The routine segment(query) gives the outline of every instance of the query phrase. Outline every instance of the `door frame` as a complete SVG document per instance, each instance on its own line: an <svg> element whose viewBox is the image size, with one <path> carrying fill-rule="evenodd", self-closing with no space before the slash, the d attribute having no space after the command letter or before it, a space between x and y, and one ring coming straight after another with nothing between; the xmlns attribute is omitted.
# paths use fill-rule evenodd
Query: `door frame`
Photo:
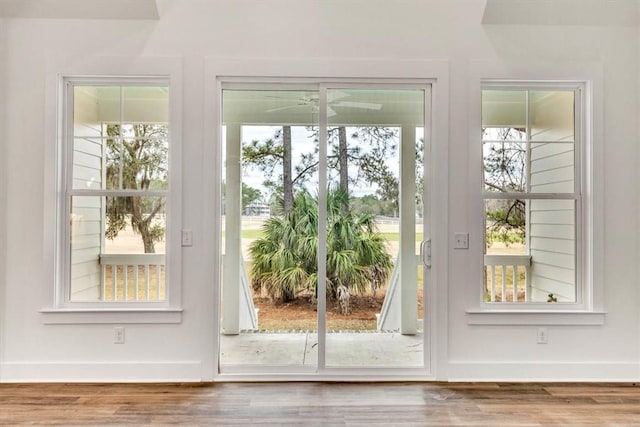
<svg viewBox="0 0 640 427"><path fill-rule="evenodd" d="M203 328L203 379L215 381L344 380L366 381L377 380L434 380L446 378L447 350L447 294L446 289L448 249L447 239L448 187L447 169L448 151L448 63L444 61L342 61L334 62L319 60L287 60L272 62L259 59L251 60L227 60L207 59L205 65L205 116L214 120L205 120L205 142L203 159L206 188L213 190L204 196L203 238L213 243L203 248L204 259L220 259L220 222L206 219L221 217L220 194L222 101L221 96L223 83L283 84L325 84L329 86L364 83L377 89L387 84L397 88L403 85L428 85L431 90L431 108L429 120L425 122L425 149L430 151L431 165L425 177L425 189L432 187L426 197L432 201L431 222L439 224L438 229L432 229L431 238L433 253L429 281L425 282L424 329L425 358L430 362L423 368L325 368L312 372L275 372L219 373L220 277L216 262L209 264L207 277L212 278L214 286L209 286L207 294L212 304L207 312L207 323L214 328ZM300 76L329 76L321 78L301 78ZM426 128L430 121L430 133Z"/></svg>

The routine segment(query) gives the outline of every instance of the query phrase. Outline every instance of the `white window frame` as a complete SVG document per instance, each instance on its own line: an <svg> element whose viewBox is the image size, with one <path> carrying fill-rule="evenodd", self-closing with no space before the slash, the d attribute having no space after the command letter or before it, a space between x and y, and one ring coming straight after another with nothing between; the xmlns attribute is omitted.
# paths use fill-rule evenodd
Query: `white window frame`
<svg viewBox="0 0 640 427"><path fill-rule="evenodd" d="M449 127L449 64L445 61L349 60L339 61L287 59L277 62L248 58L237 59L207 58L205 62L205 117L214 117L215 120L205 121L205 141L214 141L205 145L204 162L221 158L221 82L243 81L249 78L253 82L276 83L284 78L291 82L305 83L305 76L325 81L335 79L344 82L356 82L362 79L403 83L408 79L421 80L433 80L432 93L432 122L431 137L434 142L431 147L433 167L431 172L433 177L439 177L438 185L432 185L434 200L446 201L448 192L448 176L447 172ZM447 354L446 336L447 332L447 253L448 203L436 203L432 210L432 222L440 225L432 233L432 268L431 273L433 280L430 291L434 297L429 299L428 320L431 330L429 348L432 353L431 362L431 376L435 371L440 376L446 376ZM205 198L204 211L217 218L220 214L220 195L219 162L213 167L204 168L206 187L214 189L213 197ZM215 284L203 292L216 308L211 315L215 331L220 330L220 317L217 309L220 305L220 281L216 280ZM206 359L212 360L208 373L215 380L221 378L246 380L247 376L218 373L219 355L215 348L209 348ZM219 243L221 233L220 226L208 220L203 226L203 238ZM220 244L203 253L203 259L220 259ZM367 378L416 379L415 375L386 377L377 372L366 372ZM217 277L217 266L213 263L207 266L208 276ZM336 377L328 374L314 375L314 379L331 379ZM260 377L264 379L282 379L281 375L273 374ZM309 379L303 374L292 374L289 379ZM352 374L351 379L359 376Z"/></svg>
<svg viewBox="0 0 640 427"><path fill-rule="evenodd" d="M483 307L501 309L506 306L512 309L525 305L537 307L553 304L562 305L564 309L584 306L583 302L585 297L590 295L584 276L583 267L585 263L582 250L585 231L582 226L583 208L582 188L584 187L582 170L585 160L583 147L585 142L583 126L584 120L584 82L484 82L481 87L481 91L488 90L526 92L527 111L526 124L526 139L520 143L525 143L527 152L525 168L526 182L526 190L520 193L516 192L489 192L484 189L484 181L481 180L482 195L483 201L495 199L548 200L573 200L575 204L575 232L574 237L575 259L574 263L575 277L575 301L554 303L525 301L521 302L506 301L500 302L488 302L484 300L484 295L481 295ZM534 91L553 91L574 92L574 160L573 164L574 172L574 191L558 193L530 192L531 181L530 158L531 144L536 142L531 139L528 107L529 103L529 94ZM527 214L525 242L526 251L530 252L529 213L527 208ZM485 141L481 139L480 144L484 145Z"/></svg>
<svg viewBox="0 0 640 427"><path fill-rule="evenodd" d="M489 61L471 61L469 72L471 80L469 102L470 117L469 124L470 149L469 154L469 195L475 212L484 212L484 191L480 191L482 168L477 166L482 160L482 145L480 141L481 117L481 94L483 88L518 87L534 89L543 88L561 89L581 87L581 114L579 119L581 146L576 151L576 191L580 191L581 204L576 207L576 216L581 209L580 222L576 224L576 289L577 299L575 303L485 303L483 299L482 284L480 277L484 277L484 215L474 215L470 225L479 235L470 247L473 255L470 272L475 278L468 283L467 323L471 325L598 325L604 324L606 313L603 306L602 251L603 233L602 182L603 170L602 149L603 133L602 92L603 70L601 64L593 63L554 66L532 63L509 67ZM530 194L523 194L524 198L530 198Z"/></svg>
<svg viewBox="0 0 640 427"><path fill-rule="evenodd" d="M68 69L64 61L47 65L57 71L48 73L47 87L48 99L47 127L53 136L45 151L45 209L55 212L45 226L45 239L46 253L52 253L45 261L53 279L52 285L47 291L41 312L44 324L121 323L180 323L182 319L182 298L181 273L182 182L182 60L173 58L156 58L152 59L121 57L116 58L100 57L91 59L85 64ZM166 197L166 210L165 299L161 301L115 301L73 302L67 297L70 284L68 275L70 266L67 254L70 247L68 232L68 215L66 187L68 169L66 165L73 139L73 103L66 94L69 84L132 86L169 86L169 146L168 163L169 183L166 191L137 191L142 195Z"/></svg>
<svg viewBox="0 0 640 427"><path fill-rule="evenodd" d="M222 95L225 90L285 91L290 90L313 91L318 93L320 109L326 108L327 91L338 90L368 89L373 90L403 90L422 91L424 100L423 125L425 163L425 184L424 197L432 193L429 184L433 168L431 154L433 122L432 110L433 94L437 79L373 79L351 78L305 78L305 84L298 79L282 77L266 79L254 78L233 78L225 77L218 80L218 99L222 100ZM328 312L326 308L326 288L318 287L317 312L324 312L324 316L317 318L318 350L318 364L312 369L293 367L260 367L259 371L290 374L310 374L320 377L329 374L364 371L396 375L407 373L428 377L431 372L431 333L427 315L421 321L421 326L424 333L423 344L429 351L423 351L423 365L418 367L378 367L326 366L327 338L326 317ZM319 181L318 188L319 206L318 219L319 223L325 223L327 215L326 208L327 174L329 170L327 163L326 129L330 126L325 115L320 114L316 125L320 132L318 175ZM318 231L318 262L319 282L323 282L326 269L326 229L322 226ZM255 374L255 369L250 365L241 365L240 367L218 372L221 377L229 377ZM425 301L434 300L429 296L433 294L431 268L424 266L425 285L422 295ZM426 211L424 236L431 236L431 211ZM222 275L217 275L219 297L218 302L220 307L224 290ZM410 241L411 256L415 256L415 242ZM399 140L398 160L402 162L400 152L403 140ZM222 141L222 119L219 125L220 141ZM412 220L415 213L409 210L408 219ZM400 222L409 223L406 213ZM401 127L403 122L385 125ZM413 191L409 196L409 200L415 202ZM415 158L411 154L408 161L415 163ZM225 316L222 307L220 321ZM239 123L242 127L253 123ZM416 177L412 177L409 182L414 182ZM224 104L220 101L220 112ZM400 165L399 174L404 170ZM415 165L407 170L415 170ZM223 263L222 256L219 263ZM418 266L422 263L421 257Z"/></svg>

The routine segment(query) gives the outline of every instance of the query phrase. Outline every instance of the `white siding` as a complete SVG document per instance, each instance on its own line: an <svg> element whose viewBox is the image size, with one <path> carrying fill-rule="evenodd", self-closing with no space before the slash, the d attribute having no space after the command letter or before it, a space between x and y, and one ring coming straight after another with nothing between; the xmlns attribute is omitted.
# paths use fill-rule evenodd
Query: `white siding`
<svg viewBox="0 0 640 427"><path fill-rule="evenodd" d="M528 200L529 247L531 258L531 301L546 301L551 293L560 301L575 301L576 269L575 232L576 228L574 200ZM575 189L574 100L573 92L564 92L531 92L530 105L531 140L540 142L532 142L530 149L530 192L535 193L574 193Z"/></svg>
<svg viewBox="0 0 640 427"><path fill-rule="evenodd" d="M530 200L528 204L529 212L529 240L531 260L531 301L547 301L548 295L552 292L561 301L575 301L575 207L575 202L571 200Z"/></svg>
<svg viewBox="0 0 640 427"><path fill-rule="evenodd" d="M101 251L103 230L102 221L103 206L101 197L90 196L88 197L74 197L72 201L72 216L73 220L71 234L71 299L75 301L90 300L100 299L101 271L99 260ZM75 90L74 121L73 160L73 179L72 184L75 189L102 189L103 176L102 159L102 144L100 126L97 117L98 107L95 99L89 91L83 90Z"/></svg>
<svg viewBox="0 0 640 427"><path fill-rule="evenodd" d="M532 193L574 193L574 150L573 143L564 143L552 142L550 143L531 143L530 166L530 186Z"/></svg>

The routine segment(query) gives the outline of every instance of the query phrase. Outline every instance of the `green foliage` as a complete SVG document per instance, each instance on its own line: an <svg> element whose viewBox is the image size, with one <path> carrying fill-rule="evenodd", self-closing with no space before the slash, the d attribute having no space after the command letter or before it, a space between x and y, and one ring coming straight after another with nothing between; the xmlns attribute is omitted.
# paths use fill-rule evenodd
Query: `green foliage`
<svg viewBox="0 0 640 427"><path fill-rule="evenodd" d="M318 283L317 261L318 239L318 201L306 191L302 190L295 195L292 212L284 216L273 217L266 221L262 229L263 237L256 240L249 246L253 262L251 269L252 283L254 290L265 290L271 298L287 301L293 300L300 292L310 291L316 294ZM376 231L372 214L357 214L350 210L344 211L344 204L348 197L347 193L340 189L327 191L327 281L326 285L328 296L335 297L337 286L344 285L353 293L362 293L369 289L374 291L385 283L392 266L391 259L385 248L386 241L382 235Z"/></svg>
<svg viewBox="0 0 640 427"><path fill-rule="evenodd" d="M243 210L252 203L262 201L262 194L260 190L254 188L249 186L242 182L242 206Z"/></svg>
<svg viewBox="0 0 640 427"><path fill-rule="evenodd" d="M376 193L380 200L390 202L393 206L387 211L398 212L399 180L384 160L397 154L400 128L371 126L349 128L351 141L356 140L356 144L350 143L346 151L340 152L339 133L345 127L331 127L327 132L328 154L327 158L330 181L336 178L330 172L340 171L341 160L354 167L357 173L348 179L353 184L365 183L377 185ZM306 128L314 138L316 146L312 152L300 154L291 179L291 189L287 188L283 180L283 161L285 154L281 129L276 130L274 137L261 141L255 140L242 146L242 161L244 166L257 168L265 174L264 186L272 191L278 197L286 192L301 189L318 170L318 155L319 131L317 127Z"/></svg>
<svg viewBox="0 0 640 427"><path fill-rule="evenodd" d="M526 150L524 144L517 142L523 138L523 130L515 128L493 128L483 130L483 134L490 135L489 139L496 141L484 144L483 160L484 164L484 186L486 191L505 193L526 193ZM525 244L526 218L525 200L513 199L505 199L503 200L486 200L486 243L489 247L493 242L501 242L508 246L516 243Z"/></svg>
<svg viewBox="0 0 640 427"><path fill-rule="evenodd" d="M494 243L499 242L504 243L507 247L513 244L525 244L525 237L524 233L517 231L510 232L504 231L500 231L498 232L486 232L486 243L489 247Z"/></svg>
<svg viewBox="0 0 640 427"><path fill-rule="evenodd" d="M490 246L493 242L501 242L508 246L515 243L521 244L525 244L526 218L526 205L524 200L514 199L516 200L495 200L487 201L486 218L486 244Z"/></svg>
<svg viewBox="0 0 640 427"><path fill-rule="evenodd" d="M167 183L168 149L168 126L161 124L135 124L122 126L109 124L105 125L108 138L106 145L106 189L146 190L166 188ZM144 245L145 253L155 253L154 243L164 239L164 226L153 221L156 215L164 211L165 202L164 198L126 196L128 197L106 197L106 224L105 237L114 240L129 222L134 232L140 235Z"/></svg>
<svg viewBox="0 0 640 427"><path fill-rule="evenodd" d="M263 195L261 191L255 188L249 186L242 182L242 208L243 210L249 205L255 202L263 202ZM221 186L221 190L223 197L226 196L226 183L223 179Z"/></svg>
<svg viewBox="0 0 640 427"><path fill-rule="evenodd" d="M393 201L381 199L375 195L363 195L365 196L351 198L350 205L356 213L364 213L379 216L392 216L394 217L398 215L397 207Z"/></svg>
<svg viewBox="0 0 640 427"><path fill-rule="evenodd" d="M339 134L342 127L328 128L327 141L329 145L329 152L327 158L329 171L340 171L340 162L345 155L347 164L356 168L357 174L348 176L350 184L358 184L362 183L373 184L377 186L376 194L381 200L390 201L397 212L399 200L399 181L397 177L384 160L396 155L399 141L399 128L395 127L373 126L348 127L348 130L352 131L346 151L340 152ZM316 143L318 138L316 129ZM329 176L330 181L334 177ZM352 143L355 139L356 143Z"/></svg>
<svg viewBox="0 0 640 427"><path fill-rule="evenodd" d="M275 137L262 141L255 140L247 144L242 146L242 162L246 165L254 165L265 173L268 178L272 176L276 168L282 164L282 159L284 155L284 147L279 137L281 131L277 131Z"/></svg>

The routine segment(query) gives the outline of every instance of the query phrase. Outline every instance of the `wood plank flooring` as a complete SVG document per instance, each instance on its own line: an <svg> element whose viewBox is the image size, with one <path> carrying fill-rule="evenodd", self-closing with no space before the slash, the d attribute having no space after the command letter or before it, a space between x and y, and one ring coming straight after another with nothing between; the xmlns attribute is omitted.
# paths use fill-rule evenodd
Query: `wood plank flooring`
<svg viewBox="0 0 640 427"><path fill-rule="evenodd" d="M297 426L603 426L640 426L640 388L632 384L570 384L444 383L217 383L213 384L0 384L0 425L162 425L269 426L274 425Z"/></svg>

